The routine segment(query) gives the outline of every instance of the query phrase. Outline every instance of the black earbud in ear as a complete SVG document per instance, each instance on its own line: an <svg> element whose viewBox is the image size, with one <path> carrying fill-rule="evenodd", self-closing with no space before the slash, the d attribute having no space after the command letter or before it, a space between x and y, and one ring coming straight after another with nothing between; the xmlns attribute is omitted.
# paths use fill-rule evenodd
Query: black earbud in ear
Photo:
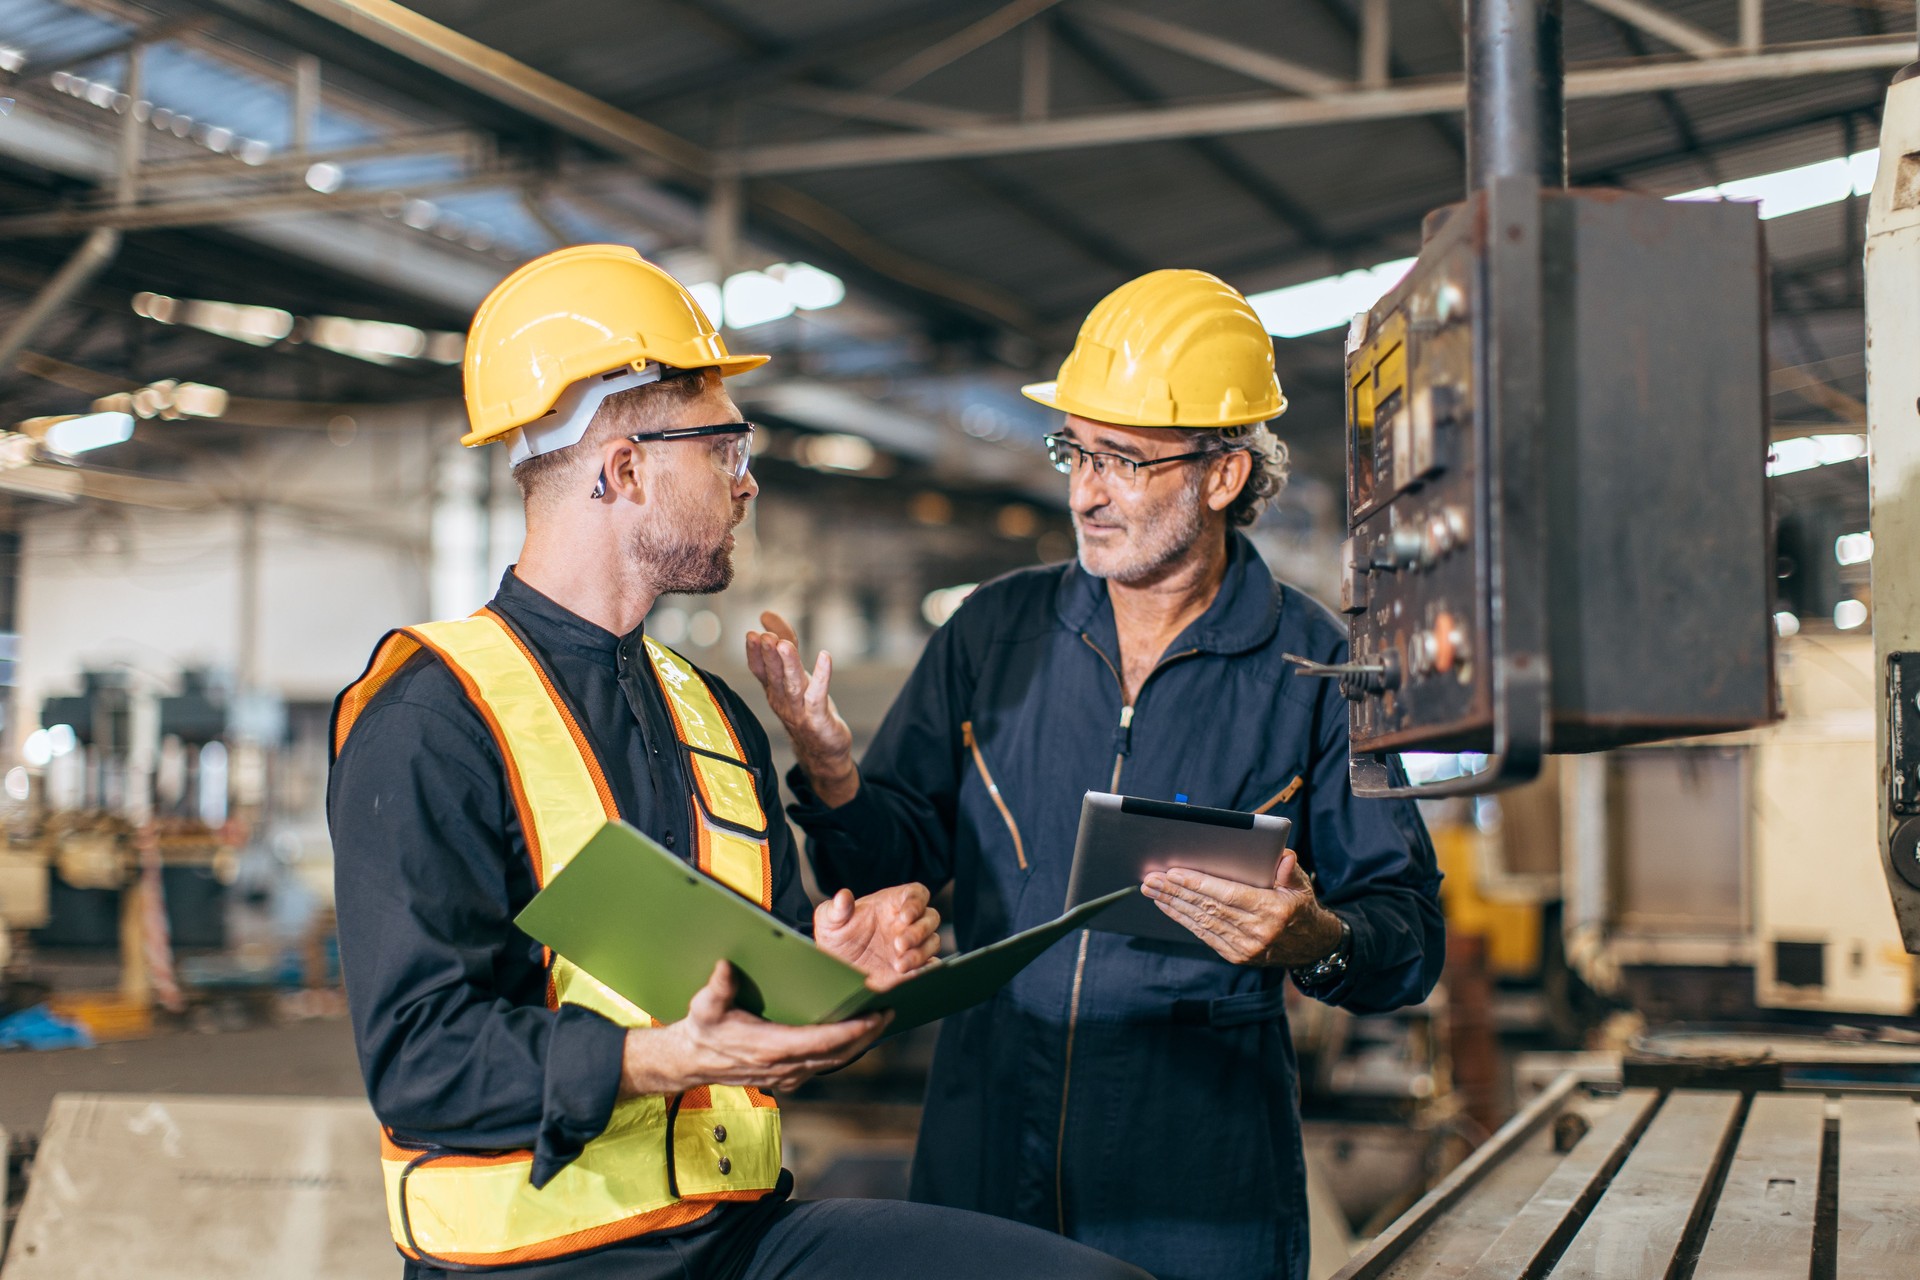
<svg viewBox="0 0 1920 1280"><path fill-rule="evenodd" d="M590 494L590 500L599 500L605 496L606 486L606 479L603 467L599 473L594 487Z"/></svg>

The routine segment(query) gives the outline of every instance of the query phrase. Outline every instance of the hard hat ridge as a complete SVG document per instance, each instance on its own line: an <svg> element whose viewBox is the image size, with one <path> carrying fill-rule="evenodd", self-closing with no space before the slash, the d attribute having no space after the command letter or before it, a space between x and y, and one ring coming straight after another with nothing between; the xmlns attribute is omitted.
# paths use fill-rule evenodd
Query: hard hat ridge
<svg viewBox="0 0 1920 1280"><path fill-rule="evenodd" d="M1092 420L1139 427L1219 428L1255 424L1279 416L1287 406L1274 371L1273 341L1245 298L1219 278L1198 270L1168 269L1148 273L1116 289L1092 309L1055 381L1029 384L1022 393L1041 404Z"/></svg>

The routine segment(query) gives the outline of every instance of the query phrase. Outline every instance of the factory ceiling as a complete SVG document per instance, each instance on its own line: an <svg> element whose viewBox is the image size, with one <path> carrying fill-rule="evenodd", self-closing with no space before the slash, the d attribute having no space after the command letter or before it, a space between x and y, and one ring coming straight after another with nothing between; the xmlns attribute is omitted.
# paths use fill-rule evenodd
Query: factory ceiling
<svg viewBox="0 0 1920 1280"><path fill-rule="evenodd" d="M410 11L372 0L0 0L0 91L19 100L0 130L0 324L13 319L90 229L116 226L125 237L113 259L32 347L75 366L126 377L224 378L246 395L326 404L452 396L453 365L428 353L503 272L558 243L589 238L629 241L693 280L812 264L846 282L845 301L745 328L738 343L775 349L787 369L910 419L908 432L950 433L962 469L1004 475L1009 444L1031 446L1045 422L1012 392L1023 377L1048 373L1089 305L1127 277L1158 266L1201 266L1254 293L1411 255L1424 213L1461 195L1461 10L1445 0L794 0L771 6L706 0L419 0ZM1874 145L1886 79L1913 54L1912 5L1878 0L1567 0L1568 150L1573 181L1671 194L1851 155ZM1778 418L1792 430L1854 421L1862 388L1859 262L1864 199L1853 197L1771 220ZM1337 329L1278 343L1302 463L1338 472L1340 344ZM289 332L263 344L133 313L141 293L266 307L290 317ZM407 326L425 336L404 353L310 339L328 316ZM14 373L0 387L10 413L45 412L72 388ZM848 407L769 386L769 398L828 414Z"/></svg>

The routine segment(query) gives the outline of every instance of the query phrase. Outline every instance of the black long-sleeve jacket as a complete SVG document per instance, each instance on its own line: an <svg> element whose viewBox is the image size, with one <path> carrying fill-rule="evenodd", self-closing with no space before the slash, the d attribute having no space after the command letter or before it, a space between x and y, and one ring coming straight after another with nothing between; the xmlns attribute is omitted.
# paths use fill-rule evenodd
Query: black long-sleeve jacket
<svg viewBox="0 0 1920 1280"><path fill-rule="evenodd" d="M533 1182L542 1186L604 1129L616 1099L625 1031L606 1017L577 1007L548 1009L542 948L512 923L537 889L496 741L449 669L423 651L389 680L358 718L330 776L328 811L335 852L340 947L356 1044L374 1112L397 1136L465 1150L534 1150ZM689 794L666 705L645 657L640 629L620 637L580 619L507 572L491 605L534 649L593 746L623 819L691 859ZM811 920L789 828L778 818L776 781L764 731L736 694L714 679L715 690L737 731L769 814L775 912L809 933Z"/></svg>
<svg viewBox="0 0 1920 1280"><path fill-rule="evenodd" d="M1172 644L1129 708L1122 708L1117 633L1105 583L1070 565L1018 572L981 587L933 638L861 762L861 789L844 807L825 809L797 771L788 775L822 888L864 892L903 881L952 886L959 947L967 951L1054 917L1063 909L1083 793L1105 791L1285 816L1321 898L1353 927L1349 973L1321 998L1360 1013L1420 1002L1436 983L1445 949L1434 852L1413 803L1357 800L1347 784L1348 710L1334 682L1302 678L1281 655L1345 661L1345 628L1320 604L1276 582L1248 540L1232 533L1226 578L1212 606ZM915 1198L994 1213L1065 1232L1163 1277L1305 1276L1307 1230L1294 1063L1284 1023L1283 970L1232 966L1199 947L1092 933L1045 953L994 999L943 1023L914 1170Z"/></svg>

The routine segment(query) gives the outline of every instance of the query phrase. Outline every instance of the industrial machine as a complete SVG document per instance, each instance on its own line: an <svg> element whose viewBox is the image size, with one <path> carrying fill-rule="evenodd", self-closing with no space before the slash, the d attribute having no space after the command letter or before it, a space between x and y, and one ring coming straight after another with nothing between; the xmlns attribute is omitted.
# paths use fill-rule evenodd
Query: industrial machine
<svg viewBox="0 0 1920 1280"><path fill-rule="evenodd" d="M1456 794L1508 786L1537 776L1543 755L1754 727L1775 715L1772 609L1774 587L1765 473L1768 450L1765 254L1757 212L1750 204L1676 204L1619 192L1566 190L1557 5L1489 0L1471 7L1468 198L1429 216L1421 255L1404 280L1354 323L1347 345L1349 508L1340 605L1351 618L1352 660L1308 671L1337 678L1351 703L1352 778L1356 794ZM1390 752L1486 752L1484 769L1418 788L1389 780Z"/></svg>
<svg viewBox="0 0 1920 1280"><path fill-rule="evenodd" d="M1869 442L1871 464L1872 596L1878 732L1878 822L1886 880L1906 950L1920 954L1920 579L1920 423L1920 327L1920 63L1904 68L1889 90L1883 114L1879 165L1870 199L1865 263Z"/></svg>
<svg viewBox="0 0 1920 1280"><path fill-rule="evenodd" d="M1802 634L1783 641L1780 668L1786 715L1775 724L1737 734L1627 749L1566 762L1561 785L1568 958L1589 985L1622 998L1653 1021L1746 1021L1778 1011L1903 1018L1915 1009L1916 969L1877 883L1879 860L1874 808L1873 645L1862 633Z"/></svg>

